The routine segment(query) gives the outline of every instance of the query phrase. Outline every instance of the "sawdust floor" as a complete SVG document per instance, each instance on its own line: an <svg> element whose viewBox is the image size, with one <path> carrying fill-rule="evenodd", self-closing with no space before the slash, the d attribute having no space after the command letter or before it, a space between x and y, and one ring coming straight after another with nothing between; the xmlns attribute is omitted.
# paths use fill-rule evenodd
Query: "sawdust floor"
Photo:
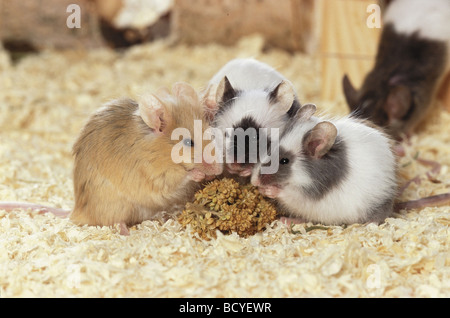
<svg viewBox="0 0 450 318"><path fill-rule="evenodd" d="M5 297L224 297L302 297L307 296L392 297L450 297L449 206L398 213L381 225L355 225L344 228L336 226L306 232L307 225L296 225L293 232L276 220L264 233L244 239L235 235L225 236L209 241L199 240L173 220L162 224L157 221L148 221L132 228L130 237L120 236L116 228L77 227L67 219L59 219L50 214L40 215L30 211L0 212L0 296ZM71 147L88 116L104 102L122 96L135 97L145 90L154 90L163 85L169 86L177 81L186 81L200 89L226 61L236 57L256 57L279 69L297 88L301 102L315 102L321 111L333 115L345 115L345 102L322 103L319 99L320 75L317 61L304 55L290 55L279 51L263 52L261 38L247 38L231 49L213 45L191 48L183 46L172 47L163 42L133 48L121 53L105 50L86 52L47 52L26 58L13 67L4 53L0 51L0 201L26 201L70 209L73 205L72 164ZM401 159L401 174L405 180L421 175L421 184L413 184L403 193L402 201L450 191L450 114L440 110L406 147L407 155ZM420 158L436 160L442 164L442 169L431 181L425 176L429 168L415 161L417 154Z"/></svg>

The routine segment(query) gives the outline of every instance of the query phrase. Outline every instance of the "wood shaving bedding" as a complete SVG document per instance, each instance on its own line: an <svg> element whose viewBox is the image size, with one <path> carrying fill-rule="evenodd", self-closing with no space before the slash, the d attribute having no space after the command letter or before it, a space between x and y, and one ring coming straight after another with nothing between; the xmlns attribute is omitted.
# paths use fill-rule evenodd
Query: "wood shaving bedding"
<svg viewBox="0 0 450 318"><path fill-rule="evenodd" d="M200 239L189 227L185 230L175 219L146 221L132 228L128 237L119 235L119 228L76 226L68 220L31 211L0 212L0 297L7 297L333 297L450 297L450 208L446 206L398 213L379 226L372 224L363 225L315 227L311 224L296 225L291 229L275 220L263 233L243 238L234 233L226 236L217 231L217 237L208 241ZM0 53L0 201L25 201L69 209L73 208L72 161L71 146L91 112L107 101L124 95L134 98L144 91L170 85L177 81L186 81L200 89L219 68L232 58L253 56L276 67L295 85L302 103L315 102L323 113L344 116L346 108L343 100L321 103L319 99L320 75L317 59L300 54L290 55L281 51L263 52L263 40L258 37L249 37L232 47L213 45L191 47L170 45L163 41L135 47L123 52L115 52L104 49L88 52L44 52L36 56L30 56L12 66L5 52ZM440 111L435 113L420 132L413 136L400 163L401 183L420 175L420 184L412 183L400 196L403 201L450 191L450 113ZM442 165L441 171L430 180L425 173L431 169L417 161L417 154L421 159L435 160Z"/></svg>

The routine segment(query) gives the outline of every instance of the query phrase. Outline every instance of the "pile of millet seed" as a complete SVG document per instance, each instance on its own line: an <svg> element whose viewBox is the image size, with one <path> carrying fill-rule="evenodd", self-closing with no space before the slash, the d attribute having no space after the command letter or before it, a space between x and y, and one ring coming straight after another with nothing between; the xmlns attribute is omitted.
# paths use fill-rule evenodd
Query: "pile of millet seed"
<svg viewBox="0 0 450 318"><path fill-rule="evenodd" d="M225 178L223 179L217 179L209 183L195 194L195 200L186 204L184 209L177 220L186 228L189 224L193 230L198 233L201 238L208 239L212 237L216 237L216 230L220 230L223 234L230 234L234 232L243 237L251 235L264 230L266 225L274 221L278 215L273 204L268 201L259 193L258 189L250 184L245 185L241 185L233 179Z"/></svg>

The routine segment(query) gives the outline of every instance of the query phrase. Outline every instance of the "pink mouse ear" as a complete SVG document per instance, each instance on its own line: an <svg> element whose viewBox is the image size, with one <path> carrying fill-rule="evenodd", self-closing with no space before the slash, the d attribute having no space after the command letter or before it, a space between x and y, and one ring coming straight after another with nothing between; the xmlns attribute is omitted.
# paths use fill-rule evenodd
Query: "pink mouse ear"
<svg viewBox="0 0 450 318"><path fill-rule="evenodd" d="M187 103L191 105L194 104L198 104L199 102L199 98L197 93L193 87L186 83L182 82L178 82L173 85L172 90L173 95L179 100L185 101Z"/></svg>
<svg viewBox="0 0 450 318"><path fill-rule="evenodd" d="M276 104L278 110L285 112L288 112L292 105L294 101L295 97L295 93L293 88L291 84L287 81L283 81L273 89L269 96L271 104Z"/></svg>
<svg viewBox="0 0 450 318"><path fill-rule="evenodd" d="M236 92L232 86L228 78L225 76L218 85L216 91L216 101L218 105L226 103L236 97Z"/></svg>
<svg viewBox="0 0 450 318"><path fill-rule="evenodd" d="M211 84L203 91L200 94L201 103L204 108L205 114L206 119L210 122L212 122L218 110L218 104L216 100L216 94L218 86L219 85Z"/></svg>
<svg viewBox="0 0 450 318"><path fill-rule="evenodd" d="M297 111L296 115L295 115L298 120L308 120L313 116L317 109L318 108L314 105L316 104L305 104Z"/></svg>
<svg viewBox="0 0 450 318"><path fill-rule="evenodd" d="M150 94L142 97L139 102L139 112L141 117L148 127L152 129L156 134L162 134L170 121L170 117L165 104L159 99L154 95Z"/></svg>
<svg viewBox="0 0 450 318"><path fill-rule="evenodd" d="M210 84L204 91L200 93L201 97L201 102L205 109L205 113L206 117L209 121L213 120L215 115L218 111L220 106L226 103L235 97L236 97L236 93L226 75L218 84Z"/></svg>
<svg viewBox="0 0 450 318"><path fill-rule="evenodd" d="M337 134L337 129L331 122L325 121L318 124L311 130L306 134L303 140L303 148L306 154L312 158L319 159L323 157L331 148L334 145Z"/></svg>
<svg viewBox="0 0 450 318"><path fill-rule="evenodd" d="M170 98L171 94L170 90L166 87L160 87L156 92L156 94L154 95L158 96L163 99L164 98Z"/></svg>

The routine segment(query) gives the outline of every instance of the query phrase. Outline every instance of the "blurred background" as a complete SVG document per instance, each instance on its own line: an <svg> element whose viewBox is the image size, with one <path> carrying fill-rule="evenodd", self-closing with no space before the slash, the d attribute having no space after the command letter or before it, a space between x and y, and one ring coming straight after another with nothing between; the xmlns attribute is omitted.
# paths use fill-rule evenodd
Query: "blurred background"
<svg viewBox="0 0 450 318"><path fill-rule="evenodd" d="M280 49L290 53L300 52L315 57L320 65L322 82L321 87L321 100L333 100L342 96L341 81L343 73L348 73L356 86L360 84L365 74L371 68L376 51L380 28L368 27L367 21L373 12L367 8L374 3L382 5L387 1L365 0L102 0L26 0L22 1L0 0L0 39L12 60L16 61L27 54L41 51L49 48L61 50L80 49L91 49L104 47L120 49L161 39L169 39L172 44L202 45L213 43L228 46L235 45L242 37L257 34L264 38L263 50ZM73 11L67 12L70 4L77 4L80 9L80 28L70 28L65 25Z"/></svg>
<svg viewBox="0 0 450 318"><path fill-rule="evenodd" d="M202 45L210 43L232 46L243 37L254 34L262 36L264 40L263 50L278 48L291 53L300 52L317 58L321 71L321 100L333 100L342 97L341 80L344 73L348 74L358 88L365 75L372 67L382 24L374 27L377 13L373 6L378 5L382 8L393 0L124 0L26 0L22 1L0 0L0 40L14 62L27 54L37 52L48 48L59 49L90 49L102 47L120 49L161 39L169 39L174 44ZM69 28L67 22L73 12L68 10L71 3L79 6L80 28ZM443 97L450 101L450 95Z"/></svg>

